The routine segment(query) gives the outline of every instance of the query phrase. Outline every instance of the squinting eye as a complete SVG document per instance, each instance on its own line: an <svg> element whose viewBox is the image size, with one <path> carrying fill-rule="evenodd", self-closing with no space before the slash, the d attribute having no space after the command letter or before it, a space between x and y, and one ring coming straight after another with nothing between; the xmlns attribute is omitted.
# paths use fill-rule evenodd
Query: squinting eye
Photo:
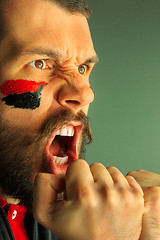
<svg viewBox="0 0 160 240"><path fill-rule="evenodd" d="M78 69L79 73L83 75L86 74L87 70L88 69L86 65L83 64L83 65L78 66Z"/></svg>
<svg viewBox="0 0 160 240"><path fill-rule="evenodd" d="M49 67L44 60L35 60L29 63L28 64L36 68L41 69L49 69Z"/></svg>

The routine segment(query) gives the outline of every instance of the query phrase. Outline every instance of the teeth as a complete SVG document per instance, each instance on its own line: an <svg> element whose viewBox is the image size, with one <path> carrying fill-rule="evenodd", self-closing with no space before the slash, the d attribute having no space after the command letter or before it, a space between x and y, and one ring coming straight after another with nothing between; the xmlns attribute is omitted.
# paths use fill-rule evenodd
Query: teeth
<svg viewBox="0 0 160 240"><path fill-rule="evenodd" d="M68 161L68 156L62 157L53 156L55 161L57 165L63 165L67 163Z"/></svg>
<svg viewBox="0 0 160 240"><path fill-rule="evenodd" d="M67 128L68 132L67 130L68 133L68 136L74 136L74 128L70 126L70 127Z"/></svg>
<svg viewBox="0 0 160 240"><path fill-rule="evenodd" d="M61 130L61 134L59 135L64 136L68 136L68 134L67 127L65 127Z"/></svg>
<svg viewBox="0 0 160 240"><path fill-rule="evenodd" d="M66 126L62 129L58 130L56 135L65 136L74 136L74 127L70 126Z"/></svg>

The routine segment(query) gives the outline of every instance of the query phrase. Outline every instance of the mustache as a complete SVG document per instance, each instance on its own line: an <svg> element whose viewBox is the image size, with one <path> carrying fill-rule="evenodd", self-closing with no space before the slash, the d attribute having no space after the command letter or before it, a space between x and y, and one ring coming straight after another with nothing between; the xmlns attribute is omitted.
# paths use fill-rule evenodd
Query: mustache
<svg viewBox="0 0 160 240"><path fill-rule="evenodd" d="M39 130L38 134L36 134L34 141L44 141L42 140L47 138L54 130L62 128L64 125L68 124L73 121L80 121L83 125L83 129L82 134L85 139L85 143L89 145L92 141L92 132L90 126L89 119L86 114L82 111L80 111L76 114L74 114L71 110L67 109L61 109L63 110L58 110L47 118Z"/></svg>

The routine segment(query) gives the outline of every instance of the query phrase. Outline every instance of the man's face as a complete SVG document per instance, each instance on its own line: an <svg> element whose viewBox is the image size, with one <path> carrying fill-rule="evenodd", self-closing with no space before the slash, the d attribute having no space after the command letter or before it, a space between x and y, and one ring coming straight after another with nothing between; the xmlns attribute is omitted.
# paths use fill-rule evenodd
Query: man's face
<svg viewBox="0 0 160 240"><path fill-rule="evenodd" d="M82 132L86 133L87 138L89 133L88 121L86 115L88 111L89 105L93 100L93 93L89 84L89 75L97 60L86 18L82 15L77 13L72 14L61 8L54 3L48 1L38 0L33 1L27 0L10 0L5 3L4 12L4 16L8 32L6 36L0 44L0 109L1 113L0 122L0 128L1 132L0 139L0 169L4 169L0 172L0 182L5 192L14 196L21 198L22 193L27 192L26 182L32 183L37 172L49 172L55 174L60 174L65 172L69 164L79 157L83 136ZM19 190L19 195L15 193L22 181L24 184L23 191ZM13 186L12 190L7 189L11 181Z"/></svg>

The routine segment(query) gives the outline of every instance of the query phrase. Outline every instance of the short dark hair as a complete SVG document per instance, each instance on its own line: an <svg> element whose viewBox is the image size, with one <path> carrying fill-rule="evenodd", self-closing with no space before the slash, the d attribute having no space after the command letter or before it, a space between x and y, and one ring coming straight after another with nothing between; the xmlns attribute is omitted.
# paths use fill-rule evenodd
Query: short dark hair
<svg viewBox="0 0 160 240"><path fill-rule="evenodd" d="M80 13L86 17L88 19L90 17L91 13L91 11L85 1L86 0L45 0L48 1L53 2L57 4L59 6L63 8L67 11L72 13L76 13L76 12ZM2 4L4 4L6 0L0 0L0 41L4 40L3 39L7 34L7 27L5 22L5 18L4 17Z"/></svg>
<svg viewBox="0 0 160 240"><path fill-rule="evenodd" d="M85 16L87 18L89 18L91 14L91 10L90 9L86 3L85 0L47 0L49 1L57 3L57 4L69 12L75 13L73 12L78 12Z"/></svg>

